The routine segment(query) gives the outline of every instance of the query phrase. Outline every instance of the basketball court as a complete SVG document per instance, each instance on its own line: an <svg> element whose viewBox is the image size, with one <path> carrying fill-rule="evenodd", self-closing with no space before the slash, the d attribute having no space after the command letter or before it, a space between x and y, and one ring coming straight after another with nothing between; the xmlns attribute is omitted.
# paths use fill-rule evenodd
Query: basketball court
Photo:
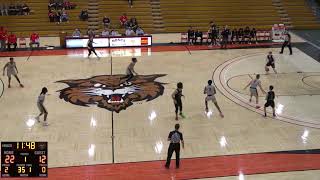
<svg viewBox="0 0 320 180"><path fill-rule="evenodd" d="M317 180L320 174L320 156L318 152L320 140L320 114L319 110L320 92L320 64L312 58L294 47L294 55L289 56L287 50L281 56L278 48L237 49L227 50L199 50L195 47L181 48L167 46L167 47L116 49L99 49L98 53L103 57L99 60L94 57L87 59L87 49L40 52L34 51L30 57L26 54L21 54L15 59L19 72L18 76L25 87L21 89L13 77L11 89L7 88L7 77L2 75L0 85L0 118L2 126L0 133L1 141L48 141L49 179L106 179L106 174L112 179L217 179L221 180L296 179ZM256 109L254 104L249 102L249 90L244 90L245 85L257 74L261 74L262 86L266 92L270 84L275 86L277 118L272 118L271 109L268 109L268 118L263 117L263 106L266 96L259 91L260 109ZM164 168L168 145L167 136L176 123L180 123L185 142L185 148L181 153L182 160L180 169L175 170L173 161L169 171ZM209 113L205 113L203 90L209 79L213 79L217 92L216 98L225 116L221 118L213 103L209 103ZM48 112L49 127L43 126L34 119L38 114L36 100L43 86L50 90L45 102ZM183 112L187 117L176 122L173 102L171 96L178 82L183 82L184 86ZM138 59L135 69L139 74L133 81L133 85L126 87L120 79L124 74L132 56ZM275 56L278 75L271 70L267 76L264 70L266 55L271 50ZM0 60L0 67L4 66L9 58L3 56Z"/></svg>

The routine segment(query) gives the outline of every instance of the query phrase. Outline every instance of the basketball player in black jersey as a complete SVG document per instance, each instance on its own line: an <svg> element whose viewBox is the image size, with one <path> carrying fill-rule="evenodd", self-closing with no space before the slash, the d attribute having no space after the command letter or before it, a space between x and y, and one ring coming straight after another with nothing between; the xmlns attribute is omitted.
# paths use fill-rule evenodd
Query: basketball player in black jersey
<svg viewBox="0 0 320 180"><path fill-rule="evenodd" d="M265 118L267 116L266 112L266 108L270 106L272 107L273 111L273 117L275 117L276 116L275 111L275 104L274 100L275 98L275 94L273 90L274 87L272 85L270 86L269 87L269 92L267 93L266 100L267 101L264 106L264 114Z"/></svg>
<svg viewBox="0 0 320 180"><path fill-rule="evenodd" d="M97 54L94 47L93 46L94 41L93 43L93 37L90 37L87 44L88 50L88 59L92 53L93 52L100 60L100 58Z"/></svg>
<svg viewBox="0 0 320 180"><path fill-rule="evenodd" d="M271 50L267 56L267 62L265 66L265 70L267 75L269 72L269 68L267 67L271 66L272 67L274 72L277 74L277 72L275 68L275 60L273 56Z"/></svg>
<svg viewBox="0 0 320 180"><path fill-rule="evenodd" d="M175 120L178 120L178 111L180 111L179 115L183 118L185 117L182 112L182 102L181 98L185 95L182 94L183 85L180 81L178 84L177 82L177 89L173 92L172 97L172 98L174 102L175 108L175 112L176 116Z"/></svg>

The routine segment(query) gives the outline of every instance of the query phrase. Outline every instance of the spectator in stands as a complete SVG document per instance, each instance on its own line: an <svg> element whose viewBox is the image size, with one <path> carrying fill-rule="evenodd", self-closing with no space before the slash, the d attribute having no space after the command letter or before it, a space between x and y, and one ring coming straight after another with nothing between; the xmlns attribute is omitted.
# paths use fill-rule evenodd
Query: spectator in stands
<svg viewBox="0 0 320 180"><path fill-rule="evenodd" d="M120 19L119 17L121 27L126 27L128 20L128 18L125 12L121 17L120 15Z"/></svg>
<svg viewBox="0 0 320 180"><path fill-rule="evenodd" d="M133 16L130 20L130 26L135 32L138 27L138 23L136 18L134 17Z"/></svg>
<svg viewBox="0 0 320 180"><path fill-rule="evenodd" d="M30 13L30 8L29 7L25 2L22 6L22 11L23 15L29 15Z"/></svg>
<svg viewBox="0 0 320 180"><path fill-rule="evenodd" d="M48 13L48 15L50 22L54 22L55 20L55 15L52 11L51 8Z"/></svg>
<svg viewBox="0 0 320 180"><path fill-rule="evenodd" d="M110 34L109 30L106 26L105 29L102 31L101 36L105 37L110 35Z"/></svg>
<svg viewBox="0 0 320 180"><path fill-rule="evenodd" d="M14 4L12 3L14 2L11 2L8 8L8 11L9 15L16 15L16 9Z"/></svg>
<svg viewBox="0 0 320 180"><path fill-rule="evenodd" d="M7 33L7 32L4 27L1 26L0 29L0 51L5 51L6 47Z"/></svg>
<svg viewBox="0 0 320 180"><path fill-rule="evenodd" d="M221 33L222 39L221 45L221 49L225 48L226 50L227 48L228 40L230 32L230 29L229 31L228 26L225 26L225 27Z"/></svg>
<svg viewBox="0 0 320 180"><path fill-rule="evenodd" d="M55 20L57 24L60 24L61 20L61 11L60 10L56 10L55 15Z"/></svg>
<svg viewBox="0 0 320 180"><path fill-rule="evenodd" d="M22 15L22 5L19 3L17 2L13 5L15 5L15 15Z"/></svg>
<svg viewBox="0 0 320 180"><path fill-rule="evenodd" d="M127 28L125 32L125 35L128 36L134 36L135 34L135 33L132 28Z"/></svg>
<svg viewBox="0 0 320 180"><path fill-rule="evenodd" d="M119 36L119 33L115 30L111 30L110 35L113 36Z"/></svg>
<svg viewBox="0 0 320 180"><path fill-rule="evenodd" d="M88 19L89 15L88 17L88 11L85 9L81 11L79 18L83 21L89 20Z"/></svg>
<svg viewBox="0 0 320 180"><path fill-rule="evenodd" d="M29 46L32 48L34 44L37 45L38 49L40 45L39 35L37 33L33 32L30 37L30 41Z"/></svg>
<svg viewBox="0 0 320 180"><path fill-rule="evenodd" d="M0 5L0 9L2 17L3 16L8 16L9 15L8 12L8 7L7 3L4 3Z"/></svg>
<svg viewBox="0 0 320 180"><path fill-rule="evenodd" d="M56 7L56 4L54 0L50 0L48 4L48 8L49 10Z"/></svg>
<svg viewBox="0 0 320 180"><path fill-rule="evenodd" d="M61 17L59 18L61 18L60 22L68 22L69 21L69 17L66 10L64 8L62 11Z"/></svg>
<svg viewBox="0 0 320 180"><path fill-rule="evenodd" d="M56 9L59 10L57 9L62 9L63 7L63 1L61 0L56 0Z"/></svg>
<svg viewBox="0 0 320 180"><path fill-rule="evenodd" d="M76 29L75 30L72 35L74 37L81 37L81 33L79 29L78 28Z"/></svg>
<svg viewBox="0 0 320 180"><path fill-rule="evenodd" d="M132 9L133 5L133 0L128 0L128 4L130 8L131 7Z"/></svg>
<svg viewBox="0 0 320 180"><path fill-rule="evenodd" d="M257 42L257 38L256 34L257 32L255 28L253 28L250 33L251 42L255 41L256 44Z"/></svg>
<svg viewBox="0 0 320 180"><path fill-rule="evenodd" d="M16 9L16 15L24 15L23 9L23 5L25 5L17 2L16 3L15 5Z"/></svg>
<svg viewBox="0 0 320 180"><path fill-rule="evenodd" d="M106 16L104 16L103 21L103 23L104 27L109 28L110 23L111 21L109 20L111 19Z"/></svg>
<svg viewBox="0 0 320 180"><path fill-rule="evenodd" d="M234 44L237 40L238 42L238 32L236 28L234 28L231 33L231 43Z"/></svg>
<svg viewBox="0 0 320 180"><path fill-rule="evenodd" d="M144 32L142 28L138 26L137 30L136 31L136 35L140 36L144 35Z"/></svg>
<svg viewBox="0 0 320 180"><path fill-rule="evenodd" d="M63 4L63 8L67 9L65 10L70 10L71 9L71 5L70 1L66 0L64 0Z"/></svg>
<svg viewBox="0 0 320 180"><path fill-rule="evenodd" d="M12 49L12 45L13 47L13 51L15 51L17 46L17 36L11 32L11 33L8 37L8 44L7 42L8 51L11 51Z"/></svg>
<svg viewBox="0 0 320 180"><path fill-rule="evenodd" d="M193 45L194 43L195 37L195 33L191 25L187 33L188 35L188 43L189 45Z"/></svg>
<svg viewBox="0 0 320 180"><path fill-rule="evenodd" d="M203 39L203 33L198 29L197 31L196 29L195 36L195 45L199 39L200 41L200 45L202 45Z"/></svg>
<svg viewBox="0 0 320 180"><path fill-rule="evenodd" d="M71 2L70 3L70 7L71 9L75 9L77 5L75 3Z"/></svg>

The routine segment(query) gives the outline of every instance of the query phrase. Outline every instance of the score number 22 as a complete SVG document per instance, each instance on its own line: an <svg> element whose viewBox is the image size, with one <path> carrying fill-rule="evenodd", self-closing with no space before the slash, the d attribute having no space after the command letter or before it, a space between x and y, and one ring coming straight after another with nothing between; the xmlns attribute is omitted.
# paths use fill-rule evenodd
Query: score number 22
<svg viewBox="0 0 320 180"><path fill-rule="evenodd" d="M15 156L13 155L6 155L5 158L5 163L8 164L13 164L15 159Z"/></svg>

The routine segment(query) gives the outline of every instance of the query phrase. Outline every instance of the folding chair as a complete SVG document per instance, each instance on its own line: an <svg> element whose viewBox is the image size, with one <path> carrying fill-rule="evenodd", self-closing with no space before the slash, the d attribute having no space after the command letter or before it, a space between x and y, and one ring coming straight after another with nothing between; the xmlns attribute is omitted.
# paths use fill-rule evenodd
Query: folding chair
<svg viewBox="0 0 320 180"><path fill-rule="evenodd" d="M208 32L204 32L202 36L203 40L203 43L208 43L208 37L209 39Z"/></svg>
<svg viewBox="0 0 320 180"><path fill-rule="evenodd" d="M27 46L26 45L26 39L24 37L20 37L19 40L19 46L21 49L23 45L26 49Z"/></svg>
<svg viewBox="0 0 320 180"><path fill-rule="evenodd" d="M181 43L188 43L188 37L187 33L181 33Z"/></svg>

